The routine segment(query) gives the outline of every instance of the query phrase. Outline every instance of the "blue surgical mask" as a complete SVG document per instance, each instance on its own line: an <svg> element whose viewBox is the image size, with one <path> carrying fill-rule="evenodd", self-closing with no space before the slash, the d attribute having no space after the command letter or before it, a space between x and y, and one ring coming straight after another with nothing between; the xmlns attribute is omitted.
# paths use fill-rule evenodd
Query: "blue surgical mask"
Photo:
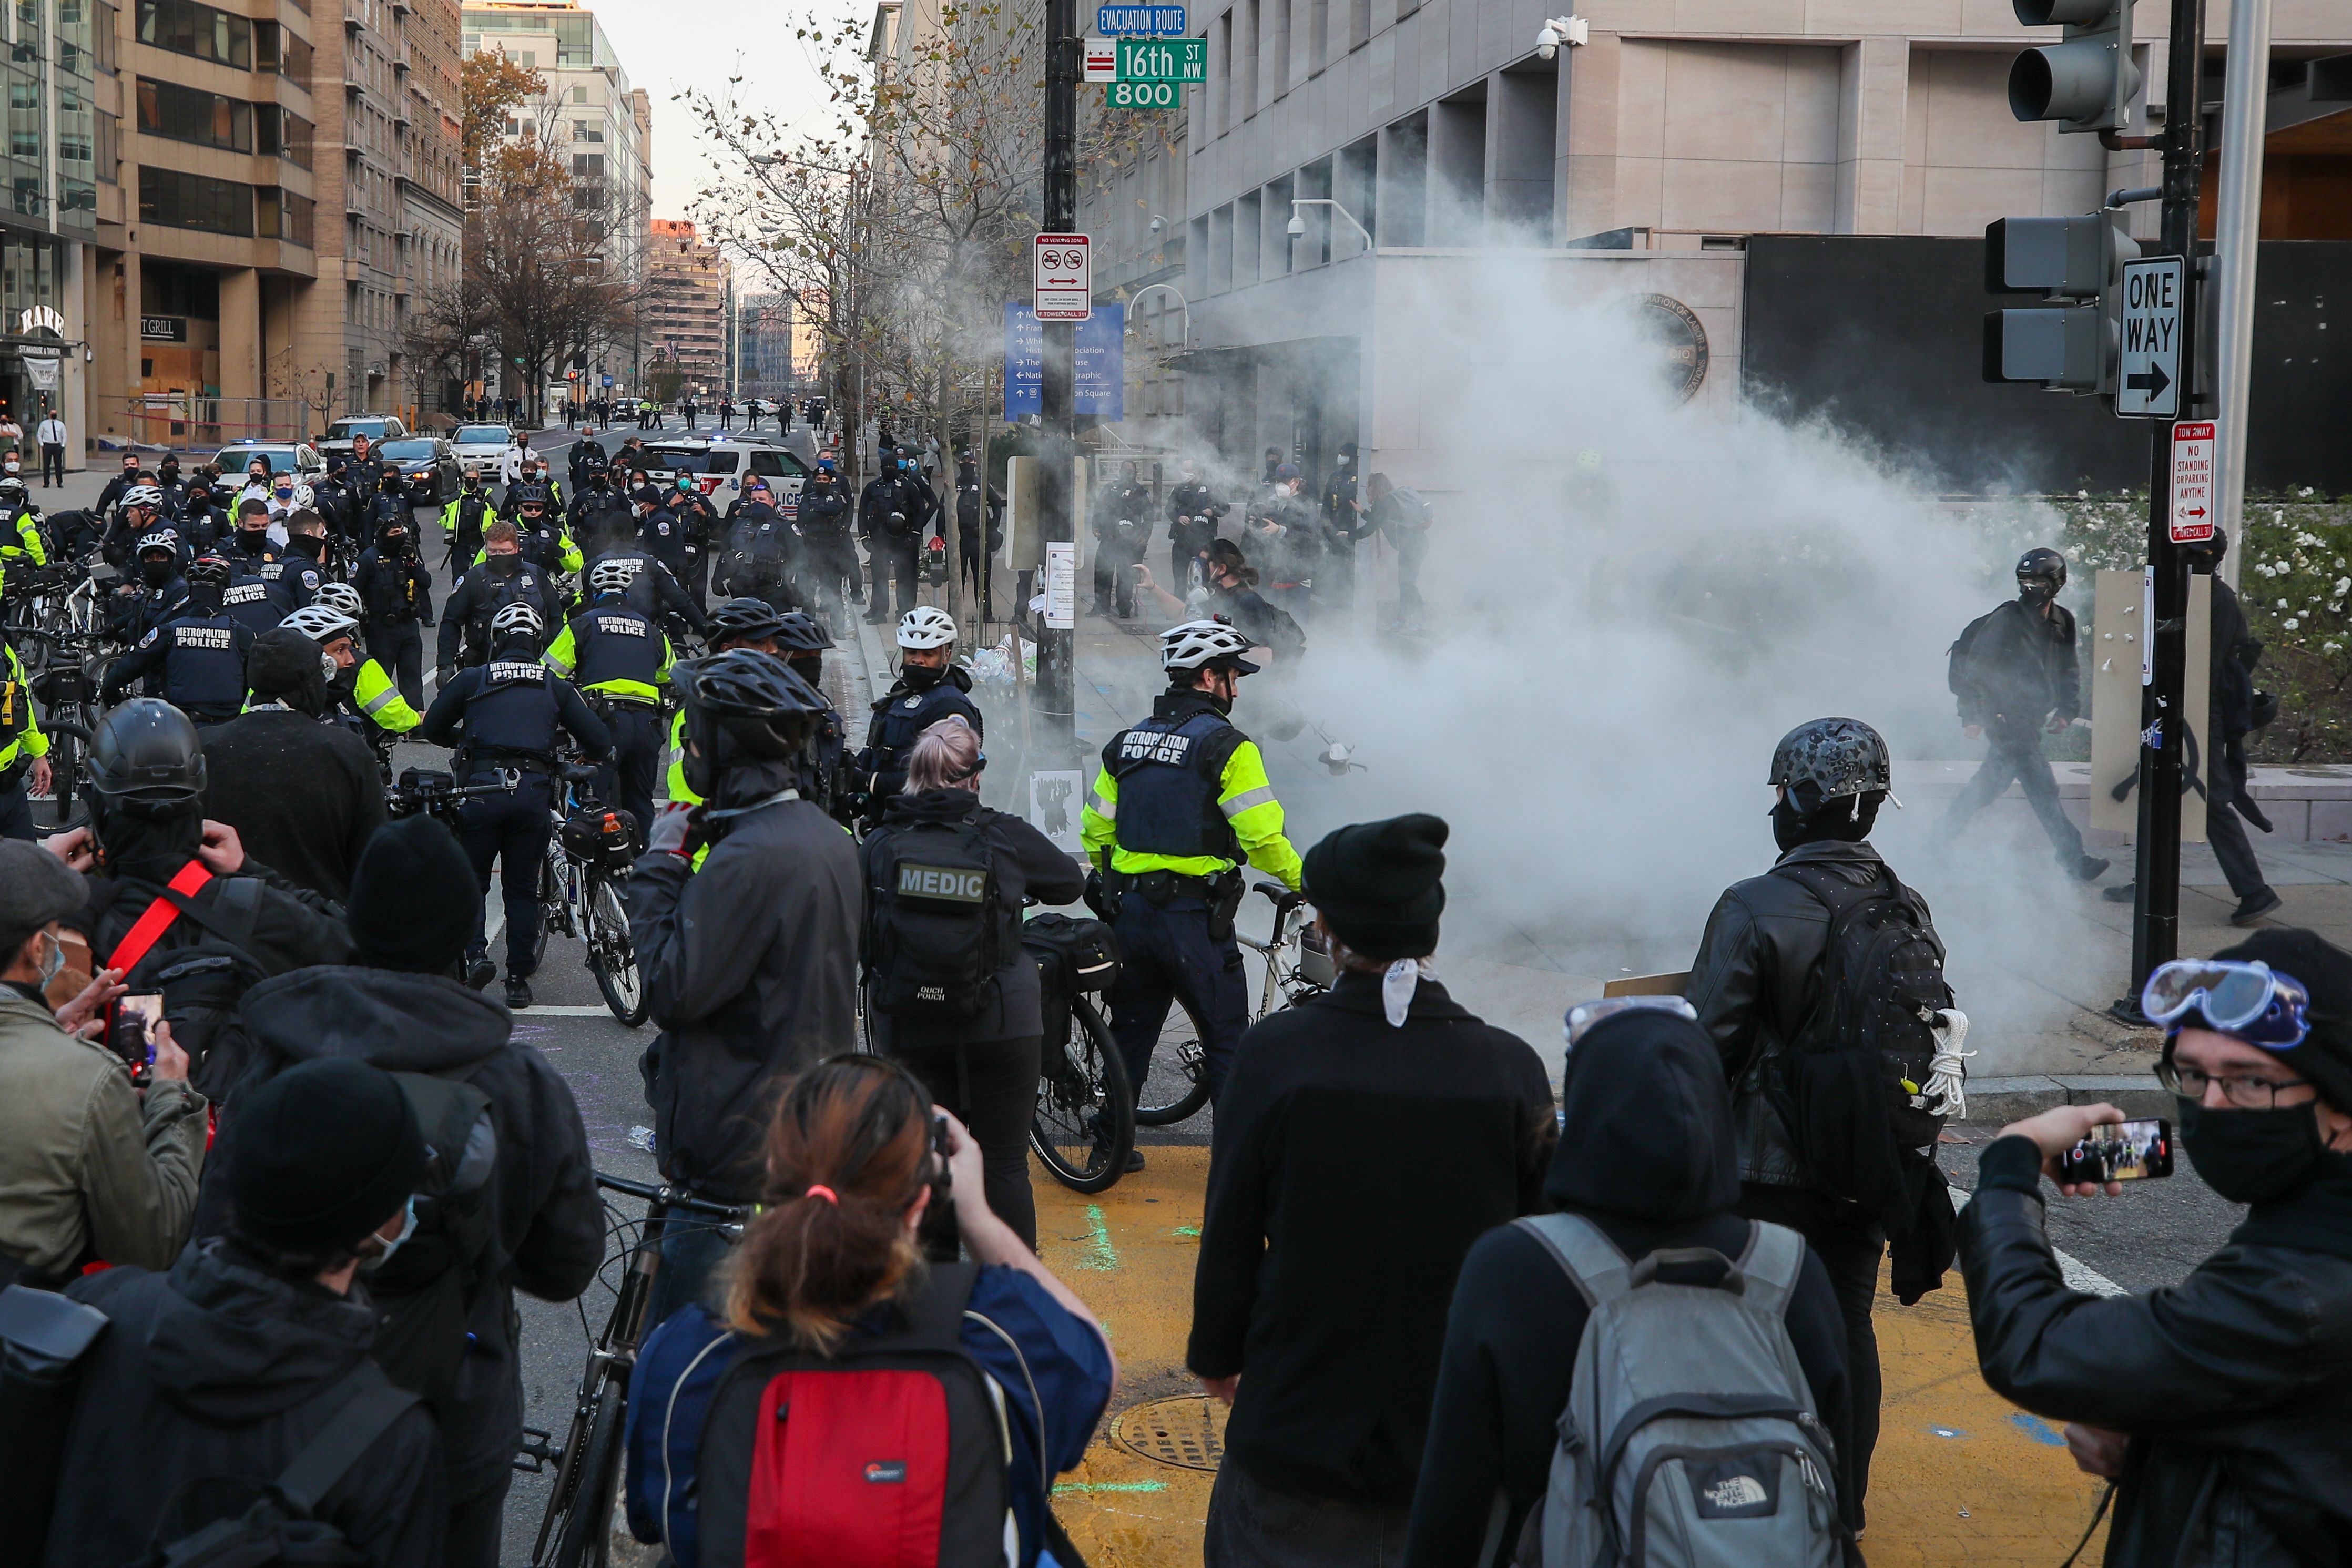
<svg viewBox="0 0 2352 1568"><path fill-rule="evenodd" d="M361 1261L359 1268L362 1273L372 1273L381 1268L413 1236L417 1226L417 1197L413 1193L406 1201L401 1230L390 1238L378 1237L383 1243L383 1249L373 1257Z"/></svg>

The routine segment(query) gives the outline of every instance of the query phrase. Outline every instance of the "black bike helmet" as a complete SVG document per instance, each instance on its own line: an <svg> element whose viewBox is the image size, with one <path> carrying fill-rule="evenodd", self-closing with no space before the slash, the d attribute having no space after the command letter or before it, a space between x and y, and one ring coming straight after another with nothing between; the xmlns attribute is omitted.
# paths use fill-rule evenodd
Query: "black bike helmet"
<svg viewBox="0 0 2352 1568"><path fill-rule="evenodd" d="M208 554L195 558L185 569L184 576L191 589L211 589L225 592L232 581L232 571L226 561L215 555Z"/></svg>
<svg viewBox="0 0 2352 1568"><path fill-rule="evenodd" d="M1871 725L1853 719L1832 717L1808 721L1792 730L1776 745L1768 783L1788 790L1809 814L1829 800L1848 796L1891 791L1891 760L1884 739Z"/></svg>
<svg viewBox="0 0 2352 1568"><path fill-rule="evenodd" d="M717 793L718 781L728 768L742 762L789 759L803 748L826 707L821 696L779 658L750 648L736 648L677 667L670 679L682 699L687 744L681 761L688 785L706 799Z"/></svg>
<svg viewBox="0 0 2352 1568"><path fill-rule="evenodd" d="M519 512L521 508L535 504L546 509L551 502L546 488L537 484L526 484L518 482L509 500L511 507Z"/></svg>
<svg viewBox="0 0 2352 1568"><path fill-rule="evenodd" d="M786 621L767 601L749 596L734 598L709 615L709 641L751 642L780 637Z"/></svg>
<svg viewBox="0 0 2352 1568"><path fill-rule="evenodd" d="M2036 547L2027 551L2018 561L2015 573L2021 593L2043 600L2053 598L2066 584L2068 578L2067 562L2061 552L2047 547Z"/></svg>
<svg viewBox="0 0 2352 1568"><path fill-rule="evenodd" d="M804 611L790 611L780 616L780 629L775 635L781 650L788 657L794 655L817 654L836 645L822 623Z"/></svg>
<svg viewBox="0 0 2352 1568"><path fill-rule="evenodd" d="M206 774L199 737L193 722L176 708L160 699L141 698L120 704L101 718L91 738L89 762L92 791L107 812L157 821L181 818L200 812Z"/></svg>

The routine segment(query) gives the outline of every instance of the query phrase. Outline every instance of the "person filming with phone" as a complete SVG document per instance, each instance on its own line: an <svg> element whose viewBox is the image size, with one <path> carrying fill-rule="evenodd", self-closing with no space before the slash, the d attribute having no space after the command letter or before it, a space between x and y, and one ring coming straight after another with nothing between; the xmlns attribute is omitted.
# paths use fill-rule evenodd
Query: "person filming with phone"
<svg viewBox="0 0 2352 1568"><path fill-rule="evenodd" d="M2121 1195L2123 1181L2083 1181L2083 1147L2114 1140L2124 1115L2110 1105L2062 1106L2007 1127L1980 1157L1976 1194L1959 1215L1957 1236L1982 1374L1997 1392L2037 1414L2068 1422L2064 1436L2081 1469L2114 1483L2107 1568L2342 1563L2352 1534L2352 955L2306 931L2270 929L2207 960L2179 960L2157 967L2142 994L2142 1010L2168 1032L2156 1076L2177 1098L2179 1139L2196 1172L2221 1198L2251 1206L2227 1243L2179 1284L2141 1295L2098 1297L2067 1288L2045 1231L2044 1174L2067 1196Z"/></svg>

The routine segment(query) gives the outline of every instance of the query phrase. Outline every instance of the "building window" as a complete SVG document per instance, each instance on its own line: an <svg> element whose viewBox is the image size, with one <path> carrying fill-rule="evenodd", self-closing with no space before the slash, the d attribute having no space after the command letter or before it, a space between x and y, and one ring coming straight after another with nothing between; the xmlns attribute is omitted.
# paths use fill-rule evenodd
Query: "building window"
<svg viewBox="0 0 2352 1568"><path fill-rule="evenodd" d="M39 162L43 157L43 114L38 82L11 74L8 84L7 151L12 158Z"/></svg>
<svg viewBox="0 0 2352 1568"><path fill-rule="evenodd" d="M604 160L603 154L585 153L572 155L572 173L575 177L583 178L601 179L604 172Z"/></svg>
<svg viewBox="0 0 2352 1568"><path fill-rule="evenodd" d="M138 126L143 134L239 152L254 152L254 109L247 103L223 96L142 77L137 79Z"/></svg>
<svg viewBox="0 0 2352 1568"><path fill-rule="evenodd" d="M314 129L310 122L280 106L256 105L257 152L282 157L305 169L312 167Z"/></svg>
<svg viewBox="0 0 2352 1568"><path fill-rule="evenodd" d="M190 0L139 0L139 41L149 45L243 69L249 68L252 56L252 25L248 20Z"/></svg>
<svg viewBox="0 0 2352 1568"><path fill-rule="evenodd" d="M115 33L120 8L103 0L99 0L94 8L95 19L93 57L96 68L111 75L117 68Z"/></svg>
<svg viewBox="0 0 2352 1568"><path fill-rule="evenodd" d="M309 248L312 247L315 202L278 187L259 187L255 192L254 202L257 231L260 237L279 239Z"/></svg>
<svg viewBox="0 0 2352 1568"><path fill-rule="evenodd" d="M101 110L95 113L95 175L98 180L109 184L118 183L119 135L119 117Z"/></svg>
<svg viewBox="0 0 2352 1568"><path fill-rule="evenodd" d="M604 139L603 126L597 122L590 121L576 121L573 125L574 140L601 144Z"/></svg>
<svg viewBox="0 0 2352 1568"><path fill-rule="evenodd" d="M142 222L239 237L251 237L254 232L253 186L142 164L140 171L140 218Z"/></svg>

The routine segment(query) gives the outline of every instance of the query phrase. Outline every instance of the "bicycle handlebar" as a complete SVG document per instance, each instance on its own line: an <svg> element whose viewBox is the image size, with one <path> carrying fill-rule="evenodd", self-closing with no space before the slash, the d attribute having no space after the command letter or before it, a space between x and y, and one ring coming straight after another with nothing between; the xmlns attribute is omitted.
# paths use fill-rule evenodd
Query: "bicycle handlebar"
<svg viewBox="0 0 2352 1568"><path fill-rule="evenodd" d="M662 1205L671 1210L697 1214L714 1218L739 1222L749 1219L756 1211L752 1205L726 1205L694 1197L666 1184L639 1183L596 1171L594 1180L598 1187Z"/></svg>
<svg viewBox="0 0 2352 1568"><path fill-rule="evenodd" d="M1288 889L1275 882L1262 881L1255 884L1255 890L1269 899L1275 904L1276 917L1286 916L1306 900L1307 897L1304 891Z"/></svg>

